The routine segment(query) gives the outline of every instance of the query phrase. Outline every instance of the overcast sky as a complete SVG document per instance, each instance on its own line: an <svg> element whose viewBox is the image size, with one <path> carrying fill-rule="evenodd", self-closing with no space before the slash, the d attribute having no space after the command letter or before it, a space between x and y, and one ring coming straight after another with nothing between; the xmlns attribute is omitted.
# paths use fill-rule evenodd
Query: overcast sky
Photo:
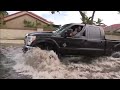
<svg viewBox="0 0 120 90"><path fill-rule="evenodd" d="M30 11L48 20L49 21L51 21L55 24L62 25L68 23L81 23L82 21L80 19L81 17L78 11L60 11L60 13L51 14L50 11ZM109 26L109 25L116 24L120 24L120 13L119 15L117 11L96 11L95 15L94 20L98 20L96 19L99 18L103 20L103 24L104 23ZM17 12L19 11L8 11L9 14L12 14ZM87 14L89 16L93 15L92 14L92 11L88 11Z"/></svg>

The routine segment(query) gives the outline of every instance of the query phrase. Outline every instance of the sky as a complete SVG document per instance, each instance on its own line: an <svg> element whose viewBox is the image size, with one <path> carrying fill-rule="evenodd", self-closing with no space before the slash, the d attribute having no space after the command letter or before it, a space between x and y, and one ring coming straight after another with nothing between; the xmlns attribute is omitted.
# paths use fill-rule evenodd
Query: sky
<svg viewBox="0 0 120 90"><path fill-rule="evenodd" d="M61 11L58 13L57 11L55 14L51 14L51 12L49 11L29 11L32 12L48 20L49 21L51 21L55 24L59 25L63 25L69 23L80 23L82 22L80 18L81 18L81 17L78 11ZM97 11L96 10L94 19L95 21L99 18L103 20L102 22L107 25L109 26L113 24L120 24L120 13L119 15L117 11ZM87 15L90 16L92 15L92 11L87 11ZM17 12L19 11L8 11L9 14L12 14Z"/></svg>

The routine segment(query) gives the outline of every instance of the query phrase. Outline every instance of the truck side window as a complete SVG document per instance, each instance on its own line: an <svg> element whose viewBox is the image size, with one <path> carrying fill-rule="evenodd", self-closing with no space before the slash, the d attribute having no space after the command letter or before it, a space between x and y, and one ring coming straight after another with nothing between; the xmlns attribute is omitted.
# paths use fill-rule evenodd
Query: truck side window
<svg viewBox="0 0 120 90"><path fill-rule="evenodd" d="M83 26L77 25L73 26L70 28L73 29L73 33L72 31L70 35L72 37L80 37L80 34L79 36L81 29L82 31Z"/></svg>
<svg viewBox="0 0 120 90"><path fill-rule="evenodd" d="M88 38L91 39L101 39L101 33L100 28L91 26L89 26L88 28L87 26L88 34Z"/></svg>

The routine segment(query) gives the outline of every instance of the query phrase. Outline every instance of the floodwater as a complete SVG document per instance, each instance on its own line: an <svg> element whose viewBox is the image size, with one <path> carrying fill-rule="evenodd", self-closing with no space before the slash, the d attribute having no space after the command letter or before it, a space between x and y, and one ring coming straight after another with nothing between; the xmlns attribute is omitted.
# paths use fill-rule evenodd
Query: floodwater
<svg viewBox="0 0 120 90"><path fill-rule="evenodd" d="M30 79L31 78L28 74L27 76L23 74L18 74L20 73L16 72L17 71L13 69L13 66L17 63L10 58L11 57L6 57L2 52L0 48L0 79ZM2 50L4 50L3 48ZM10 53L10 52L9 51L9 53Z"/></svg>
<svg viewBox="0 0 120 90"><path fill-rule="evenodd" d="M120 79L120 58L104 57L99 57L93 58L81 56L77 57L64 57L60 59L58 57L53 51L48 51L42 50L38 48L34 48L30 50L25 54L22 51L22 47L20 46L10 46L8 47L0 47L0 79Z"/></svg>

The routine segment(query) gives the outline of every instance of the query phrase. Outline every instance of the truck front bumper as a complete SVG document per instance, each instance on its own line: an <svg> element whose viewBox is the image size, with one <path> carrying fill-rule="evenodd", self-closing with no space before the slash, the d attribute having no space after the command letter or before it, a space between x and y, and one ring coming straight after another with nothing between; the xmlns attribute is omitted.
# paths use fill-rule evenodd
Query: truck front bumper
<svg viewBox="0 0 120 90"><path fill-rule="evenodd" d="M23 46L22 51L25 53L32 48L34 47L28 46Z"/></svg>

